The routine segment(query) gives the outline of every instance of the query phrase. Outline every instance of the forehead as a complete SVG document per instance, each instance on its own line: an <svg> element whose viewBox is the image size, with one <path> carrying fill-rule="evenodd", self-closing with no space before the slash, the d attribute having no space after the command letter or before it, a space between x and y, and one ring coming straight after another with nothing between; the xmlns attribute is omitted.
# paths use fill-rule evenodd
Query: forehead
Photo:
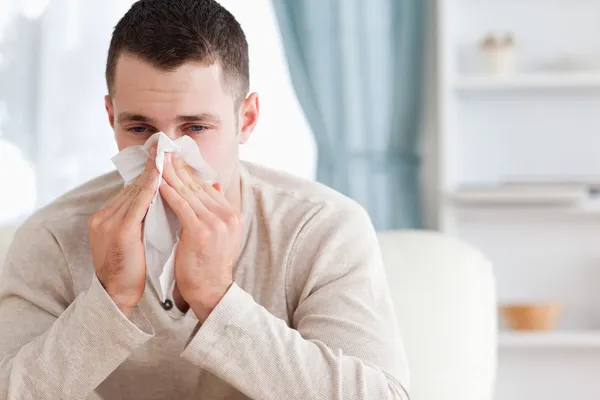
<svg viewBox="0 0 600 400"><path fill-rule="evenodd" d="M178 112L192 112L209 111L216 112L215 108L226 107L234 103L232 97L224 88L222 69L219 64L207 65L192 61L187 62L173 70L167 71L155 67L149 63L137 57L123 54L119 58L116 66L114 84L113 101L126 107L162 106L176 108Z"/></svg>

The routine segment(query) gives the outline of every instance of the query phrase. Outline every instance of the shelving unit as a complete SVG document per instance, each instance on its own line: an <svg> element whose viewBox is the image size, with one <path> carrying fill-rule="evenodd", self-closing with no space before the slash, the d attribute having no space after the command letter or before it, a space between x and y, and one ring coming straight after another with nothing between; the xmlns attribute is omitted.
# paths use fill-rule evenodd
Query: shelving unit
<svg viewBox="0 0 600 400"><path fill-rule="evenodd" d="M526 333L518 332L501 332L499 335L499 348L516 349L520 348L531 349L537 348L562 349L567 349L600 350L600 331L561 331L557 332Z"/></svg>
<svg viewBox="0 0 600 400"><path fill-rule="evenodd" d="M567 73L535 73L519 75L510 77L491 77L483 75L477 76L464 76L457 79L453 86L458 92L472 92L507 91L548 90L591 90L600 90L600 73L575 73L571 74Z"/></svg>
<svg viewBox="0 0 600 400"><path fill-rule="evenodd" d="M545 67L563 59L600 60L600 2L585 0L438 0L437 27L437 95L439 200L438 225L442 231L465 240L482 250L494 262L499 304L528 301L561 301L565 310L556 331L545 333L500 332L498 346L499 361L495 400L560 400L576 396L578 400L600 399L597 372L600 368L600 204L600 198L593 196L530 193L522 195L496 193L475 196L464 188L497 184L516 177L545 180L550 176L563 180L600 176L600 72L587 67L563 72ZM489 32L512 32L517 42L517 73L506 77L485 75L477 45Z"/></svg>

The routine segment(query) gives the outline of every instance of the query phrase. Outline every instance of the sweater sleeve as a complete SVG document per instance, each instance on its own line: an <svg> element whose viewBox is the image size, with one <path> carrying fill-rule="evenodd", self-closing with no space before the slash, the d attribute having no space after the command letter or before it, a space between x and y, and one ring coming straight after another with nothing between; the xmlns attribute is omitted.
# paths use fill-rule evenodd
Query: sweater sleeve
<svg viewBox="0 0 600 400"><path fill-rule="evenodd" d="M122 314L94 275L89 289L75 298L71 276L63 254L54 236L46 228L25 226L17 232L6 259L0 280L0 400L41 399L84 399L140 345L152 337L153 331L149 322L138 309L129 319Z"/></svg>
<svg viewBox="0 0 600 400"><path fill-rule="evenodd" d="M324 210L313 217L298 236L288 270L289 288L299 292L299 300L294 310L292 328L254 301L250 295L234 284L192 338L183 353L183 357L225 380L252 399L337 399L375 400L384 399L408 399L408 368L393 309L375 232L368 217L362 208L349 210Z"/></svg>

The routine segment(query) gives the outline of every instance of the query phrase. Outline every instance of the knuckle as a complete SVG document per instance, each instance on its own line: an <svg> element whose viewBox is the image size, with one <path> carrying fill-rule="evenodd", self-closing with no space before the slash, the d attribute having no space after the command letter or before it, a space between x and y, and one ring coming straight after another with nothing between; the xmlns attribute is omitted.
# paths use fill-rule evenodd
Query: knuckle
<svg viewBox="0 0 600 400"><path fill-rule="evenodd" d="M181 194L184 196L196 195L196 190L194 185L188 185L185 184L181 185Z"/></svg>
<svg viewBox="0 0 600 400"><path fill-rule="evenodd" d="M135 210L134 211L141 207L142 203L142 194L144 193L142 193L139 195L134 199L133 200L129 209L126 215L126 217L129 215L131 215L131 210Z"/></svg>
<svg viewBox="0 0 600 400"><path fill-rule="evenodd" d="M140 193L138 196L137 201L141 201L140 198L141 197L145 197L154 195L155 191L153 187L151 186L146 186Z"/></svg>
<svg viewBox="0 0 600 400"><path fill-rule="evenodd" d="M231 228L233 228L238 227L238 226L243 224L243 215L238 211L231 211L227 213L226 222L227 226Z"/></svg>
<svg viewBox="0 0 600 400"><path fill-rule="evenodd" d="M196 172L192 167L187 164L185 164L184 167L187 172L195 181L199 181L199 177L198 177Z"/></svg>
<svg viewBox="0 0 600 400"><path fill-rule="evenodd" d="M171 157L172 163L175 169L179 170L178 171L186 168L186 164L183 160L178 154L174 153L173 153Z"/></svg>
<svg viewBox="0 0 600 400"><path fill-rule="evenodd" d="M114 229L115 225L114 221L112 221L108 220L110 221L105 221L102 225L100 230L103 235L111 235Z"/></svg>
<svg viewBox="0 0 600 400"><path fill-rule="evenodd" d="M145 186L139 183L134 183L131 190L130 195L134 195L134 196L140 193L144 187Z"/></svg>
<svg viewBox="0 0 600 400"><path fill-rule="evenodd" d="M204 191L201 183L199 182L193 181L193 183L194 184L190 185L190 189L197 195L201 195Z"/></svg>
<svg viewBox="0 0 600 400"><path fill-rule="evenodd" d="M97 230L100 224L101 212L101 211L93 215L88 219L88 229L91 230Z"/></svg>
<svg viewBox="0 0 600 400"><path fill-rule="evenodd" d="M150 197L154 195L156 191L154 187L150 185L148 185L142 189L139 193L134 201L135 205L141 202L143 202L143 199Z"/></svg>
<svg viewBox="0 0 600 400"><path fill-rule="evenodd" d="M201 190L205 192L207 192L211 190L212 189L214 189L211 184L198 178L198 184Z"/></svg>
<svg viewBox="0 0 600 400"><path fill-rule="evenodd" d="M207 234L207 230L205 226L204 227L200 221L194 221L189 224L190 233L196 238L201 241L204 239Z"/></svg>
<svg viewBox="0 0 600 400"><path fill-rule="evenodd" d="M126 194L130 194L135 193L140 190L140 182L142 182L143 177L143 173L134 181L124 188L124 190Z"/></svg>
<svg viewBox="0 0 600 400"><path fill-rule="evenodd" d="M149 187L152 187L155 181L155 179L154 179L156 175L153 171L148 171L145 175L144 179L140 182L139 187L141 191Z"/></svg>
<svg viewBox="0 0 600 400"><path fill-rule="evenodd" d="M226 223L220 219L216 217L212 217L211 219L210 217L210 225L215 232L219 233L223 233L227 231L228 227Z"/></svg>
<svg viewBox="0 0 600 400"><path fill-rule="evenodd" d="M199 221L195 221L190 224L190 226L197 236L203 236L205 235L207 231L206 226L205 226Z"/></svg>
<svg viewBox="0 0 600 400"><path fill-rule="evenodd" d="M200 226L202 225L198 223L195 228L196 233L195 234L201 242L205 242L206 241L212 236L212 232L208 229L205 228L207 227Z"/></svg>
<svg viewBox="0 0 600 400"><path fill-rule="evenodd" d="M148 160L146 163L144 171L146 172L150 172L151 171L155 168L156 164L156 160L151 158L148 158Z"/></svg>

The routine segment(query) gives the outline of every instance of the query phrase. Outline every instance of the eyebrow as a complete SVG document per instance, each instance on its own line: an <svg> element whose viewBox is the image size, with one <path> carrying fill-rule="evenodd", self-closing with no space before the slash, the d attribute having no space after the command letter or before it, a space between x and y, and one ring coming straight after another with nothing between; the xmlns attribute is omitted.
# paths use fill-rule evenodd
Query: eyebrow
<svg viewBox="0 0 600 400"><path fill-rule="evenodd" d="M211 113L203 113L195 115L183 115L176 118L177 122L181 123L199 121L215 123L215 124L220 122L220 118L216 115ZM156 125L156 121L149 117L139 114L123 112L118 114L117 120L120 122L137 122L146 123L152 125Z"/></svg>
<svg viewBox="0 0 600 400"><path fill-rule="evenodd" d="M220 118L216 115L211 113L202 113L197 115L179 116L177 118L177 122L182 123L187 122L202 121L207 122L218 123L220 122Z"/></svg>

